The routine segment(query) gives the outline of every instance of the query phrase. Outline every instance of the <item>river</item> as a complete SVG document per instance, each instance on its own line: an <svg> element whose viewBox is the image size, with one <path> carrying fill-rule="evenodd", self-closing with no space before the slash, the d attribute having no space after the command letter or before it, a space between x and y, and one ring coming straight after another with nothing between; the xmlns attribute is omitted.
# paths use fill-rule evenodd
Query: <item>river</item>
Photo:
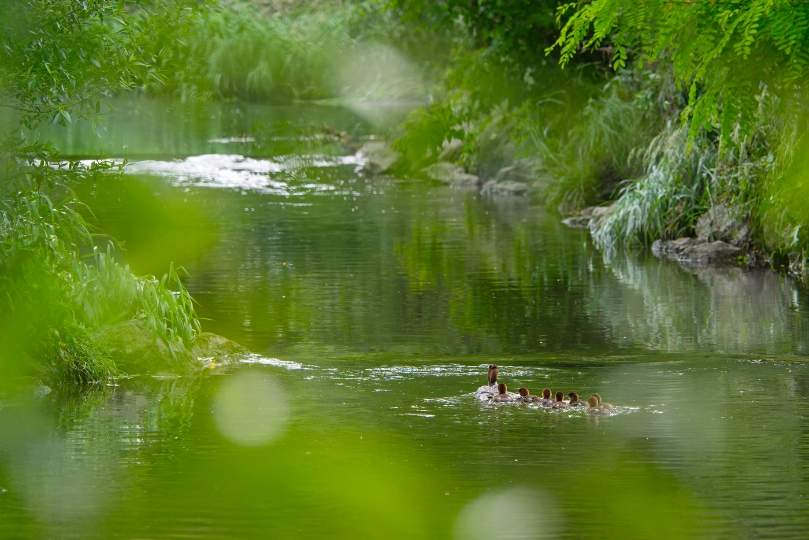
<svg viewBox="0 0 809 540"><path fill-rule="evenodd" d="M809 297L794 281L767 270L685 268L640 252L604 258L583 231L568 229L536 197L488 197L427 182L359 173L362 157L339 139L361 140L383 133L390 119L335 107L262 107L234 103L187 106L147 100L121 101L97 136L86 126L48 133L65 156L129 158L125 176L107 175L76 187L104 230L123 242L122 256L136 273L163 273L171 262L183 266L205 330L237 340L257 355L240 366L208 366L196 377L134 376L99 386L54 392L0 409L0 537L5 538L507 538L803 538L809 528L809 427L806 395L809 390ZM485 382L488 363L500 365L500 381L539 394L543 387L588 395L597 391L616 408L611 417L476 401L471 393Z"/></svg>

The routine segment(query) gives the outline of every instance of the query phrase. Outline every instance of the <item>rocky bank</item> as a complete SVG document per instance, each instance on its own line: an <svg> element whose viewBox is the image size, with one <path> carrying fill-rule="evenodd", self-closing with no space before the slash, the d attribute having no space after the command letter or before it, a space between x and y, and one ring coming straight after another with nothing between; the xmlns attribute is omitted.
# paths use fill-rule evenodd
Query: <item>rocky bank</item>
<svg viewBox="0 0 809 540"><path fill-rule="evenodd" d="M183 375L197 371L211 361L218 363L236 362L251 355L250 351L237 343L212 333L201 333L187 348L181 340L170 343L154 335L144 322L137 320L132 320L121 323L103 327L95 332L94 338L108 348L120 370L127 374L174 375Z"/></svg>

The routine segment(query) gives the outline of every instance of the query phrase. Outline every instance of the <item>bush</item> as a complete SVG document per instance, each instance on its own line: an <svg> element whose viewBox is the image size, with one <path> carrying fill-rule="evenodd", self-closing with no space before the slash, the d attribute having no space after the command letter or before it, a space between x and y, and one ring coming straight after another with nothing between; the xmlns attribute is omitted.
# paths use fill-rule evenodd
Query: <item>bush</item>
<svg viewBox="0 0 809 540"><path fill-rule="evenodd" d="M0 200L0 341L5 348L45 364L39 373L79 382L103 379L115 373L114 363L91 338L92 331L99 326L133 318L143 319L156 335L171 343L182 340L187 346L201 330L191 299L173 268L160 280L150 277L138 278L114 259L111 244L104 253L94 246L94 236L80 212L82 206L65 185L69 181L112 172L109 164L99 163L88 167L75 162L63 167L53 167L51 163L58 163L57 156L46 146L23 146L20 140L6 140L0 160L5 165ZM19 160L20 155L29 155L29 160Z"/></svg>
<svg viewBox="0 0 809 540"><path fill-rule="evenodd" d="M99 252L95 247L96 238L81 214L82 206L69 187L76 180L113 172L113 166L100 161L87 166L79 162L63 162L49 143L29 144L14 136L0 134L0 386L5 386L21 375L47 377L53 383L98 381L115 373L115 365L105 350L92 339L93 330L100 325L134 316L148 322L156 336L189 342L200 329L191 300L173 270L161 280L136 277L113 259L112 251ZM78 3L64 0L41 2L25 0L9 3L0 24L0 105L16 111L18 123L9 129L19 134L22 126L34 128L45 121L64 125L82 119L99 120L103 97L157 77L156 58L163 52L156 45L164 35L181 36L185 23L201 5L179 1L153 2L146 0L127 3L110 0Z"/></svg>

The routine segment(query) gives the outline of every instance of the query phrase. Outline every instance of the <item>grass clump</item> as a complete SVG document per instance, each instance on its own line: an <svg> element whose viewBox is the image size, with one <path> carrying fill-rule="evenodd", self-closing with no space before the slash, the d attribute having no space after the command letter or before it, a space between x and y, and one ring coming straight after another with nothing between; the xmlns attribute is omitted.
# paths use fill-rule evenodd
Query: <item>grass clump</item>
<svg viewBox="0 0 809 540"><path fill-rule="evenodd" d="M648 147L643 157L646 167L645 173L638 180L624 182L618 198L607 215L594 227L593 238L597 245L604 249L611 249L619 245L646 245L659 238L675 238L692 233L697 219L704 209L703 198L715 155L707 146L689 150L690 142L686 128L669 126L666 131L656 137Z"/></svg>
<svg viewBox="0 0 809 540"><path fill-rule="evenodd" d="M92 338L93 331L100 326L134 318L144 320L156 336L173 343L179 340L188 345L199 332L200 326L190 297L173 268L160 280L150 277L137 277L114 259L111 245L104 253L94 246L95 236L81 214L82 206L66 186L67 181L112 172L108 164L52 166L57 160L53 153L47 161L14 159L27 152L20 141L6 140L2 157L5 165L0 200L0 343L8 361L4 367L20 374L31 370L52 381L88 382L102 380L116 374L115 365L103 346ZM27 147L28 156L48 157L51 148Z"/></svg>
<svg viewBox="0 0 809 540"><path fill-rule="evenodd" d="M408 42L403 26L378 3L321 6L318 10L301 8L270 15L255 6L236 4L227 8L214 8L203 12L186 27L187 37L181 41L165 35L162 45L167 51L161 67L163 80L146 80L143 85L152 93L169 93L184 100L235 99L254 102L285 103L300 101L370 98L420 94L422 90L413 82L417 77L406 69L404 73L389 72L394 64L404 63L390 45L415 50L419 46ZM374 79L380 72L384 80Z"/></svg>
<svg viewBox="0 0 809 540"><path fill-rule="evenodd" d="M57 0L47 2L20 1L10 3L0 26L0 106L16 111L16 119L0 137L0 391L24 375L44 378L51 384L100 381L116 373L115 362L92 335L99 326L133 318L145 320L156 336L190 343L200 328L191 300L172 268L162 280L136 277L115 259L110 248L101 253L95 243L109 244L109 240L96 235L81 214L86 210L69 187L76 181L88 181L97 175L114 173L113 166L102 161L89 164L61 160L53 146L46 142L30 143L14 135L24 128L34 129L46 122L64 125L81 120L99 121L104 96L130 89L138 82L159 79L158 66L168 52L158 44L167 36L180 37L204 4L169 0L164 2L100 0L87 3Z"/></svg>
<svg viewBox="0 0 809 540"><path fill-rule="evenodd" d="M166 66L166 71L172 74L168 79L166 89L184 99L236 98L257 101L283 102L293 100L325 99L333 96L334 71L339 59L350 45L348 30L352 14L349 10L327 14L313 14L297 17L292 21L285 18L257 17L249 11L211 10L200 17L191 28L189 38L176 50L171 66Z"/></svg>

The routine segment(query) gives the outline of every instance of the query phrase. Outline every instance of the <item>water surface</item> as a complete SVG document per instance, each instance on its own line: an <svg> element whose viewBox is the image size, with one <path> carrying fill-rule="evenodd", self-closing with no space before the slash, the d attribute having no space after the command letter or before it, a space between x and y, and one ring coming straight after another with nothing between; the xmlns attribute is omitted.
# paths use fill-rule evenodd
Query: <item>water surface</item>
<svg viewBox="0 0 809 540"><path fill-rule="evenodd" d="M197 377L166 379L138 376L84 389L57 389L42 398L4 403L0 413L0 538L482 538L497 535L507 538L802 538L809 526L807 393L809 389L807 296L792 281L770 271L688 269L641 254L603 258L582 231L566 229L532 197L491 197L395 177L368 177L357 171L363 159L339 139L343 130L359 142L382 128L341 109L253 108L231 104L199 112L172 109L143 123L138 118L165 105L138 101L107 121L107 136L73 131L62 137L63 152L85 158L94 144L108 155L131 158L128 177L109 176L76 188L106 231L124 242L126 260L136 272L162 273L171 261L188 269L187 285L198 302L204 328L243 343L258 355L249 365L205 368ZM600 393L618 408L613 416L593 418L580 411L550 412L527 406L482 404L471 398L491 361L500 365L500 379L510 387ZM269 125L282 144L255 145Z"/></svg>

